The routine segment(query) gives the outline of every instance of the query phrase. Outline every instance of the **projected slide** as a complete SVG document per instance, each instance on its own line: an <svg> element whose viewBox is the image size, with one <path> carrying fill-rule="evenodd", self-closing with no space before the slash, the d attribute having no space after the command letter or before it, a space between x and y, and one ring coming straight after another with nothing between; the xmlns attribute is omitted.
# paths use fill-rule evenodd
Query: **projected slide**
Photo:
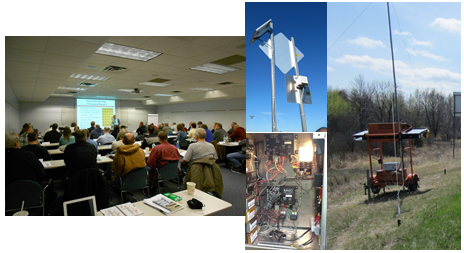
<svg viewBox="0 0 464 253"><path fill-rule="evenodd" d="M77 123L80 128L86 128L90 127L90 123L94 120L96 124L100 124L101 128L106 126L111 127L112 118L116 111L115 108L115 100L83 99L76 99L77 109Z"/></svg>

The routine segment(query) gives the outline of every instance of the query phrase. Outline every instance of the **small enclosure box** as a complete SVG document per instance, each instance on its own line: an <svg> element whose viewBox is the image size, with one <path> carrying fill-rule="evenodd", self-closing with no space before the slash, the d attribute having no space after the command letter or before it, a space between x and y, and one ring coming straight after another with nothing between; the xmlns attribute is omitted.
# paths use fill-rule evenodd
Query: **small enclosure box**
<svg viewBox="0 0 464 253"><path fill-rule="evenodd" d="M384 171L395 171L399 169L400 167L400 163L398 162L387 162L383 164L383 167Z"/></svg>

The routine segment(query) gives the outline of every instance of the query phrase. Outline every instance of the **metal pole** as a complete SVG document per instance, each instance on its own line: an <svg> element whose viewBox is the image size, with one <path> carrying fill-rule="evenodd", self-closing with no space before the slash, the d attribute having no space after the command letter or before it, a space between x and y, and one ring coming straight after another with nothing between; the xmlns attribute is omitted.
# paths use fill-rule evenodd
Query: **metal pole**
<svg viewBox="0 0 464 253"><path fill-rule="evenodd" d="M250 132L252 132L252 120L254 116L250 115L251 120L250 127Z"/></svg>
<svg viewBox="0 0 464 253"><path fill-rule="evenodd" d="M300 98L299 105L301 121L302 129L303 132L307 132L307 128L306 124L304 108L303 104L304 88L298 88L298 89L300 93ZM295 72L295 73L298 78L299 74L298 63L296 53L294 38L292 37L291 36L291 41L292 45L291 50L292 48L292 59L294 60Z"/></svg>
<svg viewBox="0 0 464 253"><path fill-rule="evenodd" d="M272 110L272 132L278 132L276 124L276 113L275 98L276 100L275 93L275 52L274 41L273 28L273 24L271 21L270 26L270 30L271 30L270 34L271 46L272 50L271 55L271 78L272 82L271 89L271 100L272 106L271 104Z"/></svg>
<svg viewBox="0 0 464 253"><path fill-rule="evenodd" d="M453 105L454 103L453 108L453 159L455 159L455 117L456 105L455 101L456 97L453 93Z"/></svg>
<svg viewBox="0 0 464 253"><path fill-rule="evenodd" d="M404 179L404 164L402 147L401 142L402 144L401 132L400 123L399 110L398 103L397 88L395 70L394 57L392 39L391 29L390 14L389 7L389 3L387 2L388 21L389 27L390 43L391 47L392 63L393 71L393 75L395 91L396 108L397 112L398 136L399 142L399 147L401 159L402 169L403 191L405 190Z"/></svg>
<svg viewBox="0 0 464 253"><path fill-rule="evenodd" d="M368 199L369 203L371 199L370 189L371 191L370 187L369 178L370 173L369 175L369 170L366 170L367 182L367 186L368 190L367 188L368 194Z"/></svg>

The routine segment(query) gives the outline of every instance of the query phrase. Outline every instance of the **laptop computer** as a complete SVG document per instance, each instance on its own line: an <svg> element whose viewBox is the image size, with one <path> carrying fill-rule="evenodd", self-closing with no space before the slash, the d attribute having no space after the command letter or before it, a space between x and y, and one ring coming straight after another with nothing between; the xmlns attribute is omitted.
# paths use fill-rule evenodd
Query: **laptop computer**
<svg viewBox="0 0 464 253"><path fill-rule="evenodd" d="M95 196L90 196L82 198L81 198L64 202L63 201L64 216L96 216L97 214L97 208L96 203Z"/></svg>

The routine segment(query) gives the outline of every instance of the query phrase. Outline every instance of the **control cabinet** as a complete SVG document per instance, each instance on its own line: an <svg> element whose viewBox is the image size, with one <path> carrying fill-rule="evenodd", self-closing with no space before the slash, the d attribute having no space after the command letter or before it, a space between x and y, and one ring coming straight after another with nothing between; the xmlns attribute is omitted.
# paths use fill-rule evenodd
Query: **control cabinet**
<svg viewBox="0 0 464 253"><path fill-rule="evenodd" d="M326 228L327 194L326 184L327 180L326 166L327 152L327 133L247 133L248 142L246 159L247 171L246 179L247 213L245 225L245 249L326 249Z"/></svg>

